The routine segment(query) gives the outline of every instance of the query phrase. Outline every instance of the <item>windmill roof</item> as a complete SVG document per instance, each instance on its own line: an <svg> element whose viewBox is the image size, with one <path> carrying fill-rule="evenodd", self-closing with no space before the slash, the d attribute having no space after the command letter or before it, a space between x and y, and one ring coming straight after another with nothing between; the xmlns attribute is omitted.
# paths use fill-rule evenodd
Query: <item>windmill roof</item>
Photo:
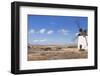
<svg viewBox="0 0 100 76"><path fill-rule="evenodd" d="M88 36L88 34L84 32L81 32L77 35L79 36L83 36L81 35L85 36Z"/></svg>

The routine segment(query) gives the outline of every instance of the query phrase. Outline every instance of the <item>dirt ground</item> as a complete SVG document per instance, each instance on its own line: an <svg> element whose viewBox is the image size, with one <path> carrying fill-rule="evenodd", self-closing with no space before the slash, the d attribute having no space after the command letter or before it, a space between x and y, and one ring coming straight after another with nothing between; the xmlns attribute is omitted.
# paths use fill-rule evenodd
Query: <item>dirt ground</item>
<svg viewBox="0 0 100 76"><path fill-rule="evenodd" d="M41 60L51 60L64 59L77 59L88 58L88 54L87 50L84 50L80 51L76 48L70 48L63 46L65 47L59 47L61 48L55 47L49 46L51 47L47 49L45 45L45 47L43 46L42 45L40 49L40 46L38 47L35 46L35 47L28 48L28 61ZM51 49L52 48L54 49Z"/></svg>

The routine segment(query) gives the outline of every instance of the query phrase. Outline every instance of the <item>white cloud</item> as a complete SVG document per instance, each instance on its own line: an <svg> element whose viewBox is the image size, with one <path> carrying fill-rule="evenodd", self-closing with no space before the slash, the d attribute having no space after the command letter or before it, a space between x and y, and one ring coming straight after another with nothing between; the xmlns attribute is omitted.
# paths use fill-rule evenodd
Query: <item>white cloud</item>
<svg viewBox="0 0 100 76"><path fill-rule="evenodd" d="M41 39L43 40L40 40L40 42L44 42L48 40L45 39Z"/></svg>
<svg viewBox="0 0 100 76"><path fill-rule="evenodd" d="M32 41L35 42L44 42L48 40L46 39L40 39L42 40L37 39Z"/></svg>
<svg viewBox="0 0 100 76"><path fill-rule="evenodd" d="M43 34L44 32L45 34L46 29L40 29L39 33Z"/></svg>
<svg viewBox="0 0 100 76"><path fill-rule="evenodd" d="M34 31L36 30L32 29L30 31L29 29L29 34L32 34L36 32Z"/></svg>
<svg viewBox="0 0 100 76"><path fill-rule="evenodd" d="M33 29L29 30L29 34L37 33L40 34L51 34L55 31L51 30L47 30L44 28L41 29L36 31Z"/></svg>
<svg viewBox="0 0 100 76"><path fill-rule="evenodd" d="M48 34L52 34L53 32L54 31L50 30L46 33Z"/></svg>
<svg viewBox="0 0 100 76"><path fill-rule="evenodd" d="M33 42L39 42L39 40L33 40Z"/></svg>
<svg viewBox="0 0 100 76"><path fill-rule="evenodd" d="M63 29L59 30L59 32L60 32L64 35L68 35L68 32L70 31Z"/></svg>

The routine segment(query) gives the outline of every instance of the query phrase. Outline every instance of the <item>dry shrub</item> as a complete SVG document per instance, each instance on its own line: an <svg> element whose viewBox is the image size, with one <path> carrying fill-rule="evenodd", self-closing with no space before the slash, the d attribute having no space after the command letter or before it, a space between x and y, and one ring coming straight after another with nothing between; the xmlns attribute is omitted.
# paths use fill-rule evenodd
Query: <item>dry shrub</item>
<svg viewBox="0 0 100 76"><path fill-rule="evenodd" d="M45 56L38 55L34 55L30 54L29 56L28 54L28 61L39 60L46 60L49 59Z"/></svg>

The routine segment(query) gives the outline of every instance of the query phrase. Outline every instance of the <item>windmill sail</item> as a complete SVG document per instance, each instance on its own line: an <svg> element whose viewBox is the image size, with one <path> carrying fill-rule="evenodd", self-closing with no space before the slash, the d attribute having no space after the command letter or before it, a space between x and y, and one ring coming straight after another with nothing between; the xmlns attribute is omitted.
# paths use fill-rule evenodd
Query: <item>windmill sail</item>
<svg viewBox="0 0 100 76"><path fill-rule="evenodd" d="M79 29L81 29L79 22L76 20L75 21Z"/></svg>
<svg viewBox="0 0 100 76"><path fill-rule="evenodd" d="M80 50L80 44L82 46L82 50L83 49L87 49L88 44L87 35L87 30L84 30L80 25L79 21L77 20L75 20L75 22L78 28L79 32L77 36L77 37L74 38L80 37L77 39L79 39L78 42L78 47ZM86 47L87 48L85 48L85 47Z"/></svg>

